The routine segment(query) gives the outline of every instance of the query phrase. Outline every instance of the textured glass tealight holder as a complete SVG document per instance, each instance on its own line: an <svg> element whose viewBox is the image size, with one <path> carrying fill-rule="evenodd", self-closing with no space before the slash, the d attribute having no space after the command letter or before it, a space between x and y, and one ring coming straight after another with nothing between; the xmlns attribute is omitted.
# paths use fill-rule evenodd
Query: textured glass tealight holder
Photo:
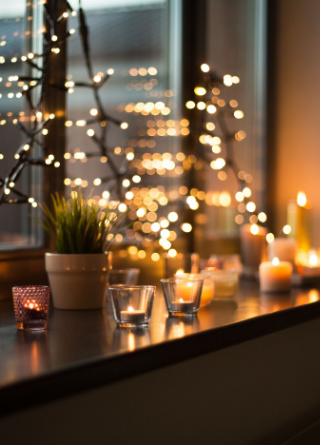
<svg viewBox="0 0 320 445"><path fill-rule="evenodd" d="M166 304L166 307L170 316L196 316L200 306L201 296L204 279L196 277L186 274L186 276L178 276L166 279L160 279Z"/></svg>
<svg viewBox="0 0 320 445"><path fill-rule="evenodd" d="M23 286L16 286L12 288L14 311L17 327L19 330L42 331L47 328L48 317L50 297L50 287L43 285L27 285Z"/></svg>
<svg viewBox="0 0 320 445"><path fill-rule="evenodd" d="M239 279L238 276L238 272L234 269L221 269L209 268L200 272L207 275L211 275L214 283L214 299L216 300L225 299L229 299L235 296L238 289L238 283Z"/></svg>
<svg viewBox="0 0 320 445"><path fill-rule="evenodd" d="M109 285L121 284L130 285L137 285L138 283L140 273L140 269L136 268L125 268L123 269L111 269L109 272Z"/></svg>
<svg viewBox="0 0 320 445"><path fill-rule="evenodd" d="M147 327L151 316L152 308L156 287L149 285L138 285L134 286L128 285L121 285L108 286L108 295L110 299L114 318L118 326L131 328L140 327Z"/></svg>

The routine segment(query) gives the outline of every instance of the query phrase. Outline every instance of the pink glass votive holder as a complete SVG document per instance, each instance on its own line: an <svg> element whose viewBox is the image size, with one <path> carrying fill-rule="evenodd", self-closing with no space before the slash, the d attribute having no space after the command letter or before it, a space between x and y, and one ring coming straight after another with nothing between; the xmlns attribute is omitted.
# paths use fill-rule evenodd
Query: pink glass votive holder
<svg viewBox="0 0 320 445"><path fill-rule="evenodd" d="M12 288L14 311L17 327L20 330L26 330L41 331L47 329L50 295L50 287L43 285L27 285L23 286L16 286Z"/></svg>

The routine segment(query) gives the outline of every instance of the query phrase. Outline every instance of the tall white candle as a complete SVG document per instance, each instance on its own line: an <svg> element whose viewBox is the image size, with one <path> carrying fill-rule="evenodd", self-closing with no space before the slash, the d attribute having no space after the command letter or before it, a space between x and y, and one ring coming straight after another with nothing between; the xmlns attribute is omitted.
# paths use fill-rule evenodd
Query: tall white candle
<svg viewBox="0 0 320 445"><path fill-rule="evenodd" d="M311 208L310 204L307 200L306 196L303 192L299 192L297 196L297 200L289 201L287 209L287 222L291 228L291 236L297 240L299 250L308 251L310 247L310 240Z"/></svg>

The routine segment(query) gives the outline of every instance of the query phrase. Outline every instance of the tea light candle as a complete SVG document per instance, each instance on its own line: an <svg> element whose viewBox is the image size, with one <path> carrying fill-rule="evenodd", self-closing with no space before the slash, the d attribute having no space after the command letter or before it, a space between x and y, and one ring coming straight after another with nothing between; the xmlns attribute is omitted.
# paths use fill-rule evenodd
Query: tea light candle
<svg viewBox="0 0 320 445"><path fill-rule="evenodd" d="M189 300L189 301L194 299L194 294L197 288L197 284L187 280L189 276L191 277L203 279L203 283L201 295L200 306L204 306L208 304L212 301L214 294L214 284L210 274L206 276L204 273L198 274L185 274L179 270L175 276L175 277L179 278L186 278L186 280L182 280L178 280L176 284L176 294L178 298L182 298L184 300Z"/></svg>
<svg viewBox="0 0 320 445"><path fill-rule="evenodd" d="M184 299L183 298L179 298L179 300L171 302L171 307L173 311L185 313L192 313L193 311L193 302L191 301L184 301Z"/></svg>
<svg viewBox="0 0 320 445"><path fill-rule="evenodd" d="M143 323L145 319L145 312L140 310L135 310L130 306L129 306L127 311L121 311L121 321L125 323L134 323L136 324Z"/></svg>
<svg viewBox="0 0 320 445"><path fill-rule="evenodd" d="M297 262L297 266L298 272L300 275L307 276L320 276L320 262L317 253L313 250L311 250L307 255L305 252L300 252L298 253Z"/></svg>
<svg viewBox="0 0 320 445"><path fill-rule="evenodd" d="M280 262L278 258L274 258L271 262L265 262L261 263L259 268L260 286L260 290L263 292L280 292L289 291L291 286L292 265L290 262L282 261Z"/></svg>

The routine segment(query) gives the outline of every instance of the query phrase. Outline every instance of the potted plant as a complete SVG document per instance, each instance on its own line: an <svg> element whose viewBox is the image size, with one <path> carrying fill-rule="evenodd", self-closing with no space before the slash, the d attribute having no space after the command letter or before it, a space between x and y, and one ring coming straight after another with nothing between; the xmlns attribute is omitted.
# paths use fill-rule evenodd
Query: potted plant
<svg viewBox="0 0 320 445"><path fill-rule="evenodd" d="M58 309L95 309L102 308L105 302L109 268L109 252L104 251L108 242L107 237L117 218L116 214L107 209L101 209L90 199L84 199L80 190L71 192L71 198L69 202L57 193L52 196L53 210L51 211L47 205L42 205L44 220L40 223L49 235L55 247L56 253L45 253L45 265L51 289L54 307Z"/></svg>

